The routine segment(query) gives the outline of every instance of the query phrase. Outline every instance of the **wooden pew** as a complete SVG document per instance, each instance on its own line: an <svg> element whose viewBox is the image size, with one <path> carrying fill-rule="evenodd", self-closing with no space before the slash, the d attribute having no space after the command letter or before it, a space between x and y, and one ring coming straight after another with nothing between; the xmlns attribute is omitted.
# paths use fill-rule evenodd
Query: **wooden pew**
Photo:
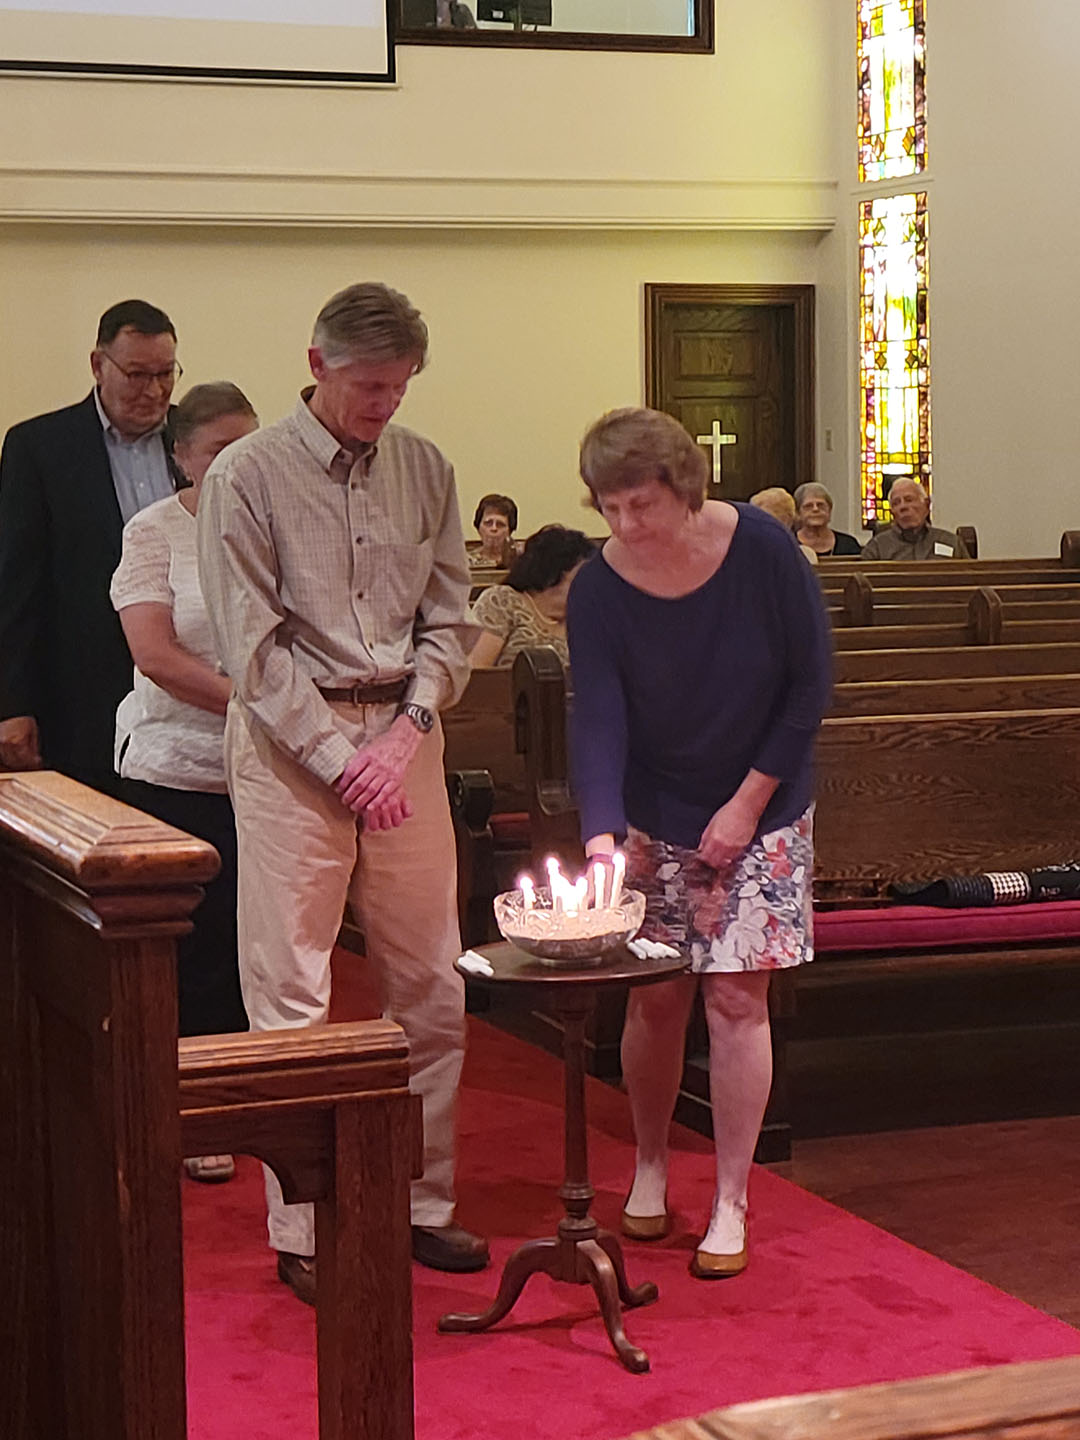
<svg viewBox="0 0 1080 1440"><path fill-rule="evenodd" d="M470 571L470 591L469 598L470 604L474 603L483 590L491 586L505 584L510 571L503 569L484 569L478 568Z"/></svg>
<svg viewBox="0 0 1080 1440"><path fill-rule="evenodd" d="M287 1203L314 1202L318 1261L317 1356L320 1440L409 1440L413 1433L410 1180L423 1173L421 1098L408 1092L408 1045L401 1027L383 1019L294 1030L182 1039L179 1045L182 1154L244 1153L256 1155L275 1171Z"/></svg>
<svg viewBox="0 0 1080 1440"><path fill-rule="evenodd" d="M1026 584L1044 586L1077 584L1080 567L1065 567L1053 559L1034 559L1023 561L928 561L905 564L896 562L821 561L815 571L823 593L828 598L842 595L852 577L863 576L877 589L885 590L960 585Z"/></svg>
<svg viewBox="0 0 1080 1440"><path fill-rule="evenodd" d="M816 960L796 975L797 1020L787 1054L796 1133L823 1133L1070 1111L1080 1100L1070 1059L1080 1039L1080 916L1045 906L1001 907L999 911L902 911L884 905L891 882L993 870L1027 869L1080 858L1080 709L1072 707L979 713L829 718L819 736L815 840Z"/></svg>
<svg viewBox="0 0 1080 1440"><path fill-rule="evenodd" d="M493 783L497 808L501 811L522 811L527 809L527 785L524 762L516 746L512 698L511 669L505 668L473 669L463 694L456 705L440 714L445 736L444 766L447 771L488 770Z"/></svg>
<svg viewBox="0 0 1080 1440"><path fill-rule="evenodd" d="M1080 1358L1070 1357L954 1372L937 1376L756 1401L716 1410L695 1419L677 1420L634 1434L627 1440L1068 1440L1080 1433Z"/></svg>
<svg viewBox="0 0 1080 1440"><path fill-rule="evenodd" d="M278 1169L288 1195L317 1200L321 1257L319 1331L321 1440L407 1440L412 1433L409 1295L408 1176L417 1163L416 1104L407 1092L407 1055L401 1031L387 1024L184 1041L183 1090L177 1063L175 937L183 933L218 860L210 846L50 771L0 775L0 1102L7 1140L0 1212L8 1295L2 1313L5 1383L0 1389L0 1434L34 1440L182 1440L186 1432L179 1162L185 1146L262 1154ZM377 1245L360 1257L354 1242L376 1228L368 1208L342 1215L341 1200L369 1184L382 1219ZM379 1296L380 1305L360 1305L356 1284Z"/></svg>
<svg viewBox="0 0 1080 1440"><path fill-rule="evenodd" d="M979 713L828 718L821 728L817 750L817 813L815 819L815 867L822 899L846 903L883 897L891 881L916 879L932 872L971 873L998 868L1027 868L1080 856L1080 709L1046 707L995 714Z"/></svg>
<svg viewBox="0 0 1080 1440"><path fill-rule="evenodd" d="M1006 608L985 599L996 592L976 592L969 605L967 621L963 623L931 623L908 625L877 624L833 629L835 651L882 649L887 650L954 648L965 644L988 645L1074 644L1080 642L1080 618L1054 618L1039 606Z"/></svg>
<svg viewBox="0 0 1080 1440"><path fill-rule="evenodd" d="M442 714L446 743L444 759L457 851L459 921L464 945L471 946L497 938L489 899L510 885L513 877L532 860L528 818L527 776L519 746L512 699L511 669L507 668L474 669L459 703ZM486 1005L487 987L475 999Z"/></svg>
<svg viewBox="0 0 1080 1440"><path fill-rule="evenodd" d="M1080 707L1080 673L1069 674L988 676L941 678L916 678L863 682L845 682L835 686L830 712L833 716L937 715L957 712L1022 710Z"/></svg>
<svg viewBox="0 0 1080 1440"><path fill-rule="evenodd" d="M918 624L964 621L973 596L980 591L993 591L1009 611L1016 609L1016 618L1025 618L1025 606L1038 606L1039 610L1030 614L1033 619L1077 618L1080 613L1080 584L1061 583L1050 586L1028 583L990 583L983 581L962 584L878 587L863 571L849 577L846 583L841 610L829 609L835 620L855 626L878 624Z"/></svg>
<svg viewBox="0 0 1080 1440"><path fill-rule="evenodd" d="M961 623L914 625L910 626L878 625L835 628L833 634L835 651L856 650L906 650L940 648L954 648L971 642L967 622ZM1080 640L1080 631L1075 638Z"/></svg>
<svg viewBox="0 0 1080 1440"><path fill-rule="evenodd" d="M834 676L837 683L957 678L1002 677L1045 674L1080 673L1080 641L1063 643L899 649L839 650L834 657Z"/></svg>
<svg viewBox="0 0 1080 1440"><path fill-rule="evenodd" d="M927 561L865 561L858 557L832 557L820 560L816 571L823 585L828 585L862 569L881 583L918 583L923 576L929 584L948 583L946 577L954 575L964 580L993 573L1014 574L1019 571L1037 571L1049 576L1080 569L1080 531L1063 531L1060 542L1058 556L960 560L944 558ZM903 580L904 575L913 577L911 581ZM980 583L995 583L992 579Z"/></svg>

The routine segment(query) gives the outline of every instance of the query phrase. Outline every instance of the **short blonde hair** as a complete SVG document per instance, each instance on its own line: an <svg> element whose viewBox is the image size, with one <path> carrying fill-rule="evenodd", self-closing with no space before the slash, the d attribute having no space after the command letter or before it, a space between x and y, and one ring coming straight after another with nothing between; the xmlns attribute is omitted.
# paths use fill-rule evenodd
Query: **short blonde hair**
<svg viewBox="0 0 1080 1440"><path fill-rule="evenodd" d="M791 493L782 487L769 487L758 492L750 497L750 503L763 510L788 527L793 526L796 518L796 505Z"/></svg>
<svg viewBox="0 0 1080 1440"><path fill-rule="evenodd" d="M667 486L694 511L700 510L706 497L709 468L703 451L675 419L663 412L641 407L626 407L608 412L590 427L583 438L580 449L580 473L589 490L594 508L600 510L603 495L641 486L654 478Z"/></svg>

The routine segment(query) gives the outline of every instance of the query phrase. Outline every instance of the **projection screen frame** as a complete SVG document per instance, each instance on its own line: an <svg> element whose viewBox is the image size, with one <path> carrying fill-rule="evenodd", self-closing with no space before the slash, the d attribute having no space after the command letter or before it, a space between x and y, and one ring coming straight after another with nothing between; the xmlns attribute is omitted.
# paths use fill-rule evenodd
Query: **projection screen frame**
<svg viewBox="0 0 1080 1440"><path fill-rule="evenodd" d="M69 76L75 78L174 80L199 82L352 85L396 84L395 42L397 0L385 0L386 72L327 71L213 66L171 65L7 59L0 55L0 74L31 76Z"/></svg>

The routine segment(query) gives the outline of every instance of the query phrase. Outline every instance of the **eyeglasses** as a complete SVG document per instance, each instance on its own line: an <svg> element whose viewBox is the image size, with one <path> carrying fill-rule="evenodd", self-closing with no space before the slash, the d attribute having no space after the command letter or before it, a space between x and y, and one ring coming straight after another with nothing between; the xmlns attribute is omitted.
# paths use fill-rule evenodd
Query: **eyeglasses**
<svg viewBox="0 0 1080 1440"><path fill-rule="evenodd" d="M142 370L128 370L115 361L103 348L99 353L113 365L133 388L145 390L155 383L165 388L171 388L182 378L183 370L179 362L175 362L169 367L160 371L153 372Z"/></svg>

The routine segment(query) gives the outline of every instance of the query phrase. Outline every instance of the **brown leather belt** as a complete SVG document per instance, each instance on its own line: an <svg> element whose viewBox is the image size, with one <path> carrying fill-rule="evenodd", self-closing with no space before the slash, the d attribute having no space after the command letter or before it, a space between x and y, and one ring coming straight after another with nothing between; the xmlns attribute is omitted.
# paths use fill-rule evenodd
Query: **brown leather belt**
<svg viewBox="0 0 1080 1440"><path fill-rule="evenodd" d="M351 703L356 705L396 703L405 698L408 680L404 677L395 681L370 684L359 684L345 688L328 688L319 686L321 694L329 701Z"/></svg>

